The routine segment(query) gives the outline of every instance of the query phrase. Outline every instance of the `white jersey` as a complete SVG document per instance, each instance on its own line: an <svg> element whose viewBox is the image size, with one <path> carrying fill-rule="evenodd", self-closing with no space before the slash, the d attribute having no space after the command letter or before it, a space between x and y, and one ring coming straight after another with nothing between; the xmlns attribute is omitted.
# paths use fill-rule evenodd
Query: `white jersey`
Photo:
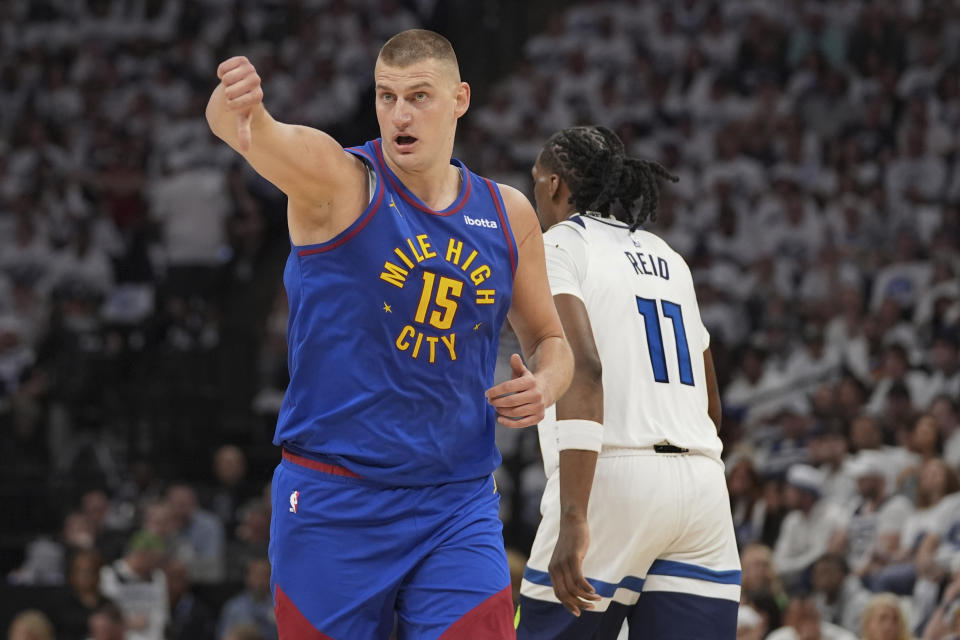
<svg viewBox="0 0 960 640"><path fill-rule="evenodd" d="M657 235L641 230L630 233L628 226L616 220L592 215L577 215L549 229L544 235L546 263L552 294L570 294L584 301L602 366L604 402L603 450L622 448L647 448L664 441L720 460L722 445L709 414L703 352L709 347L709 334L702 322L689 267L681 256ZM547 419L541 430L546 470L549 476L556 463L556 427Z"/></svg>

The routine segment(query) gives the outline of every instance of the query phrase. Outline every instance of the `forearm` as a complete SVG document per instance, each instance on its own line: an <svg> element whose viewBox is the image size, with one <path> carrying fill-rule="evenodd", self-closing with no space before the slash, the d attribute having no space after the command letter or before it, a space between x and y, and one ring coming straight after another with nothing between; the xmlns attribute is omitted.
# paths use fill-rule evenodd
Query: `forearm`
<svg viewBox="0 0 960 640"><path fill-rule="evenodd" d="M530 364L530 370L538 380L545 395L544 406L548 407L556 403L569 386L573 375L573 357L569 346L563 336L550 336L543 339L536 345L528 356Z"/></svg>
<svg viewBox="0 0 960 640"><path fill-rule="evenodd" d="M579 440L578 434L568 434L563 431L577 427L582 429L588 426L571 421L589 421L598 430L603 421L603 399L602 372L599 366L599 360L595 360L597 366L591 367L589 359L577 363L570 386L557 403L557 427L560 432L561 446L569 446L565 443ZM559 470L561 517L586 518L588 504L598 455L597 451L579 447L583 444L560 450Z"/></svg>
<svg viewBox="0 0 960 640"><path fill-rule="evenodd" d="M708 399L708 414L711 420L714 424L718 433L720 431L722 416L722 411L721 400L712 355L709 348L704 351L704 360Z"/></svg>
<svg viewBox="0 0 960 640"><path fill-rule="evenodd" d="M559 452L559 469L561 520L570 519L581 521L586 519L588 507L596 465L598 453L594 451L575 449L566 449Z"/></svg>

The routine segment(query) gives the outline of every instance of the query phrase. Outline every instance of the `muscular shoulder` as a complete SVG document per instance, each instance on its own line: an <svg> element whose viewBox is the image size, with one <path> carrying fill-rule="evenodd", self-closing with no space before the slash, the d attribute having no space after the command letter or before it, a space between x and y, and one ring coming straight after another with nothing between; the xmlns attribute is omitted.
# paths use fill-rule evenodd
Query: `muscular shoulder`
<svg viewBox="0 0 960 640"><path fill-rule="evenodd" d="M536 215L529 201L525 195L517 189L509 185L497 183L502 198L504 202L509 220L512 226L525 223L536 222Z"/></svg>
<svg viewBox="0 0 960 640"><path fill-rule="evenodd" d="M505 184L497 183L505 206L508 219L518 247L522 247L530 237L536 237L540 232L539 222L532 206L526 196L516 188Z"/></svg>

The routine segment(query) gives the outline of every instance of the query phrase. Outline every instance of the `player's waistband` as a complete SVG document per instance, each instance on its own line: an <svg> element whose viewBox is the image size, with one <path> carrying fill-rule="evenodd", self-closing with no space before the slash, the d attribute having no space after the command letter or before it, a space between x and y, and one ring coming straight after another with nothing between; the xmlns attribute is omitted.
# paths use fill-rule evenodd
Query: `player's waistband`
<svg viewBox="0 0 960 640"><path fill-rule="evenodd" d="M660 443L639 447L621 447L604 445L598 457L618 457L640 455L699 455L699 451L671 444L667 442Z"/></svg>
<svg viewBox="0 0 960 640"><path fill-rule="evenodd" d="M291 463L305 468L324 473L337 476L359 479L363 477L355 473L344 467L316 460L300 455L294 453L283 447L282 452L282 458Z"/></svg>

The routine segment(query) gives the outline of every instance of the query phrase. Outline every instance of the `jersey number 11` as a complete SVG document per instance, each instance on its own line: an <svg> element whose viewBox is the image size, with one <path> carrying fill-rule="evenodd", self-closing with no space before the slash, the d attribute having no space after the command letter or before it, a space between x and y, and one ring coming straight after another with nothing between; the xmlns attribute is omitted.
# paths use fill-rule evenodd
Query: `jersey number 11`
<svg viewBox="0 0 960 640"><path fill-rule="evenodd" d="M644 317L648 346L655 382L668 383L669 379L663 345L663 341L657 307L657 301L636 296L638 312ZM670 319L673 325L681 383L690 386L694 386L694 378L691 363L689 349L684 326L681 308L678 304L661 299L660 304L664 316Z"/></svg>

